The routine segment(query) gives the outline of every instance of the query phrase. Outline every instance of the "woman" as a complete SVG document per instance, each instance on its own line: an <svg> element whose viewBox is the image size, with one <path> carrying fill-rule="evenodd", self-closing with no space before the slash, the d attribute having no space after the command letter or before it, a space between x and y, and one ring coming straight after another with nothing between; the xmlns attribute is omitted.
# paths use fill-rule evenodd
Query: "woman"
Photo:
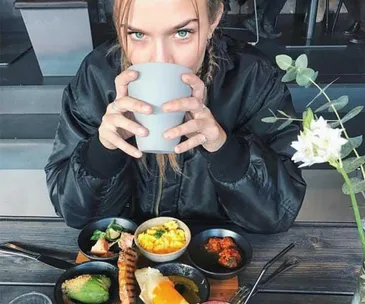
<svg viewBox="0 0 365 304"><path fill-rule="evenodd" d="M270 115L269 110L282 110L294 116L290 95L277 70L267 61L253 54L242 51L234 44L212 38L223 11L221 0L116 0L114 11L116 27L122 51L110 54L110 44L101 45L85 59L77 75L65 90L61 115L53 152L45 169L51 199L57 213L72 227L80 228L94 218L110 216L148 217L159 216L174 216L184 219L230 220L251 232L272 233L288 230L301 206L306 186L296 165L290 159L294 150L289 146L299 133L299 127L293 124L278 132L276 126L260 122L263 117ZM151 113L150 106L127 96L127 84L137 78L137 72L123 71L127 65L151 61L175 63L189 67L197 74L184 74L182 80L193 88L192 97L169 102L164 105L164 112L187 111L191 113L185 123L165 133L166 138L184 136L184 140L176 147L175 154L169 156L169 164L165 165L164 157L151 154L144 155L135 147L134 135L147 135L148 131L134 121L131 112Z"/></svg>

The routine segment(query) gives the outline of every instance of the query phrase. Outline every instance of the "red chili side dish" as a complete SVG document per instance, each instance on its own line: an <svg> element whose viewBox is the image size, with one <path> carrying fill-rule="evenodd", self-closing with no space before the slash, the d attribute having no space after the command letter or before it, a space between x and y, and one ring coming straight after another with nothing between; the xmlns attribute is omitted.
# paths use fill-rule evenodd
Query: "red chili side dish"
<svg viewBox="0 0 365 304"><path fill-rule="evenodd" d="M218 254L218 263L223 266L229 268L235 268L240 266L242 259L240 252L234 240L230 237L210 237L204 247L209 253Z"/></svg>

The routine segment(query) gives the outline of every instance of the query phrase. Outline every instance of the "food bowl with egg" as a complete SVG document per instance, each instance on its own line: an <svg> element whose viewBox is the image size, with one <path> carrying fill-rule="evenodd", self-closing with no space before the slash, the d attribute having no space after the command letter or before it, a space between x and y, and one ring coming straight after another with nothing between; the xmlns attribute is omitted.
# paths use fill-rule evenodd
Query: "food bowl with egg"
<svg viewBox="0 0 365 304"><path fill-rule="evenodd" d="M151 261L159 263L168 262L178 259L186 250L191 240L191 231L185 223L178 219L170 217L158 217L146 221L137 228L134 235L134 240L136 245L144 256Z"/></svg>
<svg viewBox="0 0 365 304"><path fill-rule="evenodd" d="M174 284L174 288L180 293L189 304L193 304L205 302L209 299L210 291L210 283L202 273L202 272L195 268L189 265L181 263L174 262L158 264L155 268L159 270L163 275L168 277Z"/></svg>

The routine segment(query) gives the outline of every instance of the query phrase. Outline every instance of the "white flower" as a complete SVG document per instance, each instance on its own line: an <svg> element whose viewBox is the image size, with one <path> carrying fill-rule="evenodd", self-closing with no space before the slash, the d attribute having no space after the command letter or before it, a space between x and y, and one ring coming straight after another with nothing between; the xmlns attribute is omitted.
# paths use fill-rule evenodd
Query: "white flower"
<svg viewBox="0 0 365 304"><path fill-rule="evenodd" d="M333 129L326 123L328 122L321 117L317 120L313 120L310 125L310 129L305 129L298 137L298 141L294 141L291 146L297 151L291 159L295 162L303 162L299 167L311 166L316 163L322 163L337 160L339 159L342 145L348 141L341 137L342 130L337 128Z"/></svg>
<svg viewBox="0 0 365 304"><path fill-rule="evenodd" d="M334 129L327 127L329 128L317 130L314 133L313 142L318 148L317 154L327 159L339 159L342 145L343 145L348 141L341 137L342 129Z"/></svg>
<svg viewBox="0 0 365 304"><path fill-rule="evenodd" d="M326 120L324 120L322 116L317 120L313 119L311 122L310 126L310 130L313 131L327 128L329 127Z"/></svg>
<svg viewBox="0 0 365 304"><path fill-rule="evenodd" d="M312 166L315 162L316 163L322 162L322 159L318 158L315 154L315 148L312 142L312 136L309 135L309 132L301 132L298 136L298 141L294 141L291 146L298 151L293 155L292 159L295 163L299 162L303 162L304 163L298 167Z"/></svg>

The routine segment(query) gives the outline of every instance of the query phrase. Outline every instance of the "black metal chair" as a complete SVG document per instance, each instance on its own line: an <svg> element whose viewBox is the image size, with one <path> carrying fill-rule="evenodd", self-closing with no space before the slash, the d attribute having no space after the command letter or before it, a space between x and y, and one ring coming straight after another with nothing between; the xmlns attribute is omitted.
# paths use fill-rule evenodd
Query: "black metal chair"
<svg viewBox="0 0 365 304"><path fill-rule="evenodd" d="M331 32L334 32L335 28L337 24L340 12L343 4L344 4L344 0L339 0L338 6L336 11L334 20L332 26ZM329 26L329 1L331 0L326 0L326 11L325 22L325 26L326 32L328 32Z"/></svg>
<svg viewBox="0 0 365 304"><path fill-rule="evenodd" d="M259 31L259 26L258 13L258 9L257 0L253 0L254 9L255 17L256 36L256 40L255 41L247 42L249 44L254 45L258 44L260 40ZM223 26L219 28L226 29L242 31L244 31L248 30L246 28L236 27L229 27ZM241 6L240 8L240 14L241 12Z"/></svg>
<svg viewBox="0 0 365 304"><path fill-rule="evenodd" d="M344 0L340 0L337 8L335 16L332 27L331 31L334 32L335 28L337 24L339 15L343 4L344 4ZM330 0L326 0L327 2Z"/></svg>

